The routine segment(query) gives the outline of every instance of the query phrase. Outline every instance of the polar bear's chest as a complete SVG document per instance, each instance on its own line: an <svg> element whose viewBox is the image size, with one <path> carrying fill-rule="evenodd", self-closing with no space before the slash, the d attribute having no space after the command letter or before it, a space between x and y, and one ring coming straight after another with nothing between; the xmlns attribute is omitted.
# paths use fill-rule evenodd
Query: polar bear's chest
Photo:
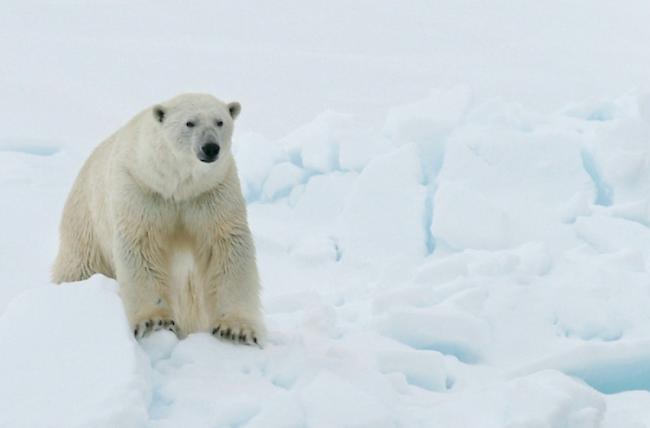
<svg viewBox="0 0 650 428"><path fill-rule="evenodd" d="M180 290L187 287L191 276L196 274L196 261L192 249L189 247L184 246L182 247L178 247L170 248L170 261L169 265L170 269L170 285L173 290Z"/></svg>
<svg viewBox="0 0 650 428"><path fill-rule="evenodd" d="M198 260L194 242L186 233L179 231L172 238L168 244L170 304L173 308L178 324L188 331L207 331L209 327L209 312L208 294L206 293L204 269L200 260Z"/></svg>

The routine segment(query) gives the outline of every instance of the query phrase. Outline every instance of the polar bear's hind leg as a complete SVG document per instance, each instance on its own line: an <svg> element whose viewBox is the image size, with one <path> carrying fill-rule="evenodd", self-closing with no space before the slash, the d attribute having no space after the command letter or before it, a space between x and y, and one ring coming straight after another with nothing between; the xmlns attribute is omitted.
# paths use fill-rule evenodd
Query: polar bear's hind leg
<svg viewBox="0 0 650 428"><path fill-rule="evenodd" d="M54 283L72 282L85 280L96 273L101 273L109 277L114 278L113 270L102 256L94 235L91 218L88 208L80 197L78 183L75 183L74 189L66 203L60 228L60 245L57 257L53 265L51 278Z"/></svg>

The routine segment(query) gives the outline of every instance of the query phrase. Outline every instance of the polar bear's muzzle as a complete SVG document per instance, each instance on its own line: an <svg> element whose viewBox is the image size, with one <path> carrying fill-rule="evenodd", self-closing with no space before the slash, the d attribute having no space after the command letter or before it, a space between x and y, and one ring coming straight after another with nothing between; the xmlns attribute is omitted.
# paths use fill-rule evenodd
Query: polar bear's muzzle
<svg viewBox="0 0 650 428"><path fill-rule="evenodd" d="M208 163L214 162L217 158L220 151L220 146L216 143L212 142L208 142L202 146L198 155L198 159L203 162Z"/></svg>

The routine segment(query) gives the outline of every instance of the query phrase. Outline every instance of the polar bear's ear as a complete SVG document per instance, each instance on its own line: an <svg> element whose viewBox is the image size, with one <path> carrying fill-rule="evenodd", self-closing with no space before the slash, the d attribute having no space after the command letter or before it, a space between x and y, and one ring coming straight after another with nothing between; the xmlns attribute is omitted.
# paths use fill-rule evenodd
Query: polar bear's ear
<svg viewBox="0 0 650 428"><path fill-rule="evenodd" d="M156 120L161 123L163 122L165 114L165 112L164 108L160 105L157 105L153 107L153 114Z"/></svg>
<svg viewBox="0 0 650 428"><path fill-rule="evenodd" d="M232 102L227 105L231 116L234 119L238 116L241 110L241 106L239 102Z"/></svg>

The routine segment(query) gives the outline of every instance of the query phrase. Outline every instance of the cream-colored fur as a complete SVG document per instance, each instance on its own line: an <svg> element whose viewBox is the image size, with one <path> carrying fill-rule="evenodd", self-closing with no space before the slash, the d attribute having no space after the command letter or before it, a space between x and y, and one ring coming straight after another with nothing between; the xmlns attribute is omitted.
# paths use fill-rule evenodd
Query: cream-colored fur
<svg viewBox="0 0 650 428"><path fill-rule="evenodd" d="M98 272L117 279L129 321L137 337L159 328L175 330L182 336L195 331L206 331L235 340L250 343L263 335L264 329L260 310L259 283L254 247L247 221L246 207L241 192L236 167L230 151L233 122L239 111L239 103L226 104L208 95L185 94L142 112L96 148L79 173L66 203L60 228L60 249L53 267L53 281L57 283L83 280ZM217 160L211 163L200 162L197 153L206 138L218 142L220 149ZM196 124L191 129L185 124L189 121Z"/></svg>

